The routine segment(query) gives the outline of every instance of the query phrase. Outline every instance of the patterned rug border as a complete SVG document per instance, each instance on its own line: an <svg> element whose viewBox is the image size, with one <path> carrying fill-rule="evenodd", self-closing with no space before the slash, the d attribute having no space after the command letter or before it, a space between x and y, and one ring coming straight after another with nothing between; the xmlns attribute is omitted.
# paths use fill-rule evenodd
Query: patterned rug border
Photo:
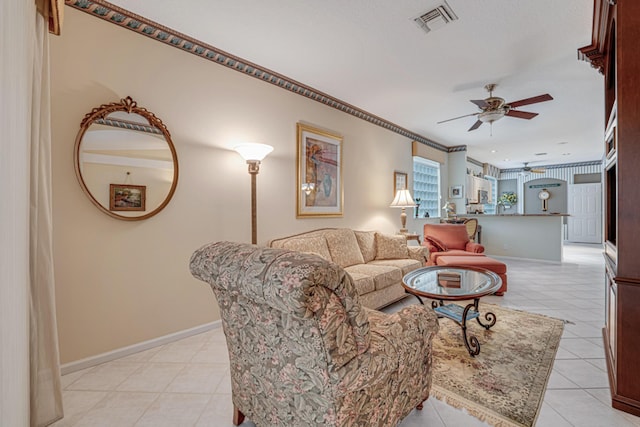
<svg viewBox="0 0 640 427"><path fill-rule="evenodd" d="M450 406L463 410L472 416L495 427L523 427L523 425L515 422L489 409L478 404L446 390L443 388L436 385L432 385L430 396L445 403Z"/></svg>
<svg viewBox="0 0 640 427"><path fill-rule="evenodd" d="M430 395L435 398L451 406L465 411L472 416L495 427L528 427L535 426L541 408L544 401L544 392L538 402L535 416L531 425L529 426L508 418L488 408L461 396L435 384L432 384ZM559 348L559 342L562 336L565 323L573 324L573 322L563 319L502 305L481 302L481 307L492 309L495 307L532 316L546 319L554 322L558 322L558 345L553 352L552 362L549 366L543 388L545 391L555 362L555 357Z"/></svg>

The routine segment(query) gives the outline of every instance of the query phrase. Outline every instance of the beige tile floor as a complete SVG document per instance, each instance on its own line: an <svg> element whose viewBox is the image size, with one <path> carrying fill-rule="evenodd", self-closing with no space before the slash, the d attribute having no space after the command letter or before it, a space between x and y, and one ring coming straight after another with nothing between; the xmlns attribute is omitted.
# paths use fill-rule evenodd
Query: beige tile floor
<svg viewBox="0 0 640 427"><path fill-rule="evenodd" d="M155 426L231 426L232 409L229 370L225 340L220 328L97 366L63 376L65 417L53 426ZM487 297L487 301L568 320L574 323L566 325L536 426L541 427L599 426L606 427L640 427L640 419L611 408L601 332L604 315L604 273L603 260L599 245L565 245L565 260L562 264L509 259L503 259L509 270L509 290L504 297ZM463 412L431 398L422 411L414 411L401 423L400 427L470 427L487 425ZM416 304L415 298L409 297L385 310L396 311L409 304ZM252 427L253 423L245 421L244 426Z"/></svg>

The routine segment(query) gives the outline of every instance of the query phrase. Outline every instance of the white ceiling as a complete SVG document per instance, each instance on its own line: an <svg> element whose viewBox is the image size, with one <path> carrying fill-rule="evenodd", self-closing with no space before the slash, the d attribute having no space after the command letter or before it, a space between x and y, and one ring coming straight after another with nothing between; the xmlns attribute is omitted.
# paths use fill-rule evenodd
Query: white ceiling
<svg viewBox="0 0 640 427"><path fill-rule="evenodd" d="M504 168L519 167L528 160L535 166L601 160L603 151L603 77L586 63L577 60L577 48L591 44L592 0L447 0L459 19L427 34L414 23L413 19L442 4L445 0L323 0L281 0L274 2L255 0L110 0L116 5L175 30L312 87L446 146L466 145L469 157ZM485 99L488 95L484 88L486 83L498 83L494 96L504 97L507 102L549 93L554 100L519 108L540 114L531 120L505 117L494 123L492 137L489 124L467 133L477 117L468 117L441 124L435 122L479 111L469 99Z"/></svg>

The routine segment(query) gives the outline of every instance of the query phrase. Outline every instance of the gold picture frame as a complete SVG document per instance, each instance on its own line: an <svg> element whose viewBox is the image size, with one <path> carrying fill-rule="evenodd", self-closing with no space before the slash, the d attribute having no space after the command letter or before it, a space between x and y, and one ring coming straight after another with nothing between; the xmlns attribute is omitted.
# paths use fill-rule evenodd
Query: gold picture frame
<svg viewBox="0 0 640 427"><path fill-rule="evenodd" d="M344 139L340 135L324 130L318 129L302 123L297 123L297 156L296 203L297 207L296 218L319 217L343 217L343 211L342 144Z"/></svg>
<svg viewBox="0 0 640 427"><path fill-rule="evenodd" d="M119 184L110 184L109 210L114 211L145 211L146 207L146 186L139 185Z"/></svg>
<svg viewBox="0 0 640 427"><path fill-rule="evenodd" d="M407 173L394 171L394 183L393 196L391 197L395 198L395 196L398 190L408 189L408 177Z"/></svg>

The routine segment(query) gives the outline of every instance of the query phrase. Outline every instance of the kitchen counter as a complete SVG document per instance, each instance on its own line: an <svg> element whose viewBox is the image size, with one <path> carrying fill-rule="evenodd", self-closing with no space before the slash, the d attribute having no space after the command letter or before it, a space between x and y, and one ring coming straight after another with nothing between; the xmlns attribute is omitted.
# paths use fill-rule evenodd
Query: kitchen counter
<svg viewBox="0 0 640 427"><path fill-rule="evenodd" d="M562 262L563 224L564 218L568 214L506 214L492 215L478 214L469 217L477 218L478 222L482 227L482 243L485 247L485 253L493 255L535 259Z"/></svg>
<svg viewBox="0 0 640 427"><path fill-rule="evenodd" d="M482 227L481 243L485 248L485 253L489 255L542 260L558 262L562 262L563 223L568 214L564 213L556 214L500 214L496 215L480 214L458 215L457 218L461 221L467 218L474 218L478 220L478 224ZM425 218L426 222L440 222L440 218ZM419 224L425 224L421 220Z"/></svg>

